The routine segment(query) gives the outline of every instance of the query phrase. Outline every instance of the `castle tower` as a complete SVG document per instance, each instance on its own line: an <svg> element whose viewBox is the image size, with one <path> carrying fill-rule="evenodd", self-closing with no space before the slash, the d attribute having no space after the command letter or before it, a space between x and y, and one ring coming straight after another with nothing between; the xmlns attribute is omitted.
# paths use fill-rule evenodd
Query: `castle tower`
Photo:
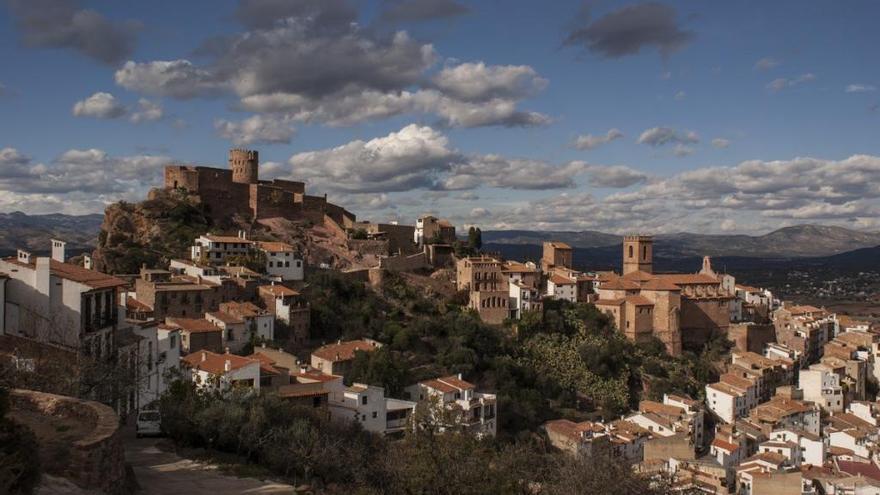
<svg viewBox="0 0 880 495"><path fill-rule="evenodd" d="M258 184L258 173L259 159L257 151L238 148L230 149L229 156L229 166L232 171L232 180L237 183L254 184Z"/></svg>
<svg viewBox="0 0 880 495"><path fill-rule="evenodd" d="M652 236L642 235L629 235L624 237L623 248L623 275L636 271L643 271L648 273L652 273L652 260L653 256L652 251L653 240Z"/></svg>

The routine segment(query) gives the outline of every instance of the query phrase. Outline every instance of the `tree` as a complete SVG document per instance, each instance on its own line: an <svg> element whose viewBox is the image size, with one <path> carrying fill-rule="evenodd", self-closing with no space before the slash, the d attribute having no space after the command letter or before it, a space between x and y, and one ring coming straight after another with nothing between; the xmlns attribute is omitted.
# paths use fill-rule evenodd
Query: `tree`
<svg viewBox="0 0 880 495"><path fill-rule="evenodd" d="M482 247L482 234L480 229L471 225L468 232L468 246L471 250L475 251L479 251Z"/></svg>
<svg viewBox="0 0 880 495"><path fill-rule="evenodd" d="M375 386L384 387L386 396L400 397L405 386L409 384L408 377L408 371L404 363L402 363L397 355L386 347L382 347L369 352L365 351L356 351L351 370L346 376L346 380L349 384L357 382Z"/></svg>

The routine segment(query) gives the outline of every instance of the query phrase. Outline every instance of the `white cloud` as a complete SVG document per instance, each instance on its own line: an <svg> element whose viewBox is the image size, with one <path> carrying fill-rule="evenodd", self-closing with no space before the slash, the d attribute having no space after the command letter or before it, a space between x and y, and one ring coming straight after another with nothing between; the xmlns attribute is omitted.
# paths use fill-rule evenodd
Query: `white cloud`
<svg viewBox="0 0 880 495"><path fill-rule="evenodd" d="M548 81L538 75L532 67L523 65L488 66L483 62L476 63L463 63L453 67L446 67L433 77L434 85L448 95L466 101L483 101L501 98L517 100L540 92L547 86Z"/></svg>
<svg viewBox="0 0 880 495"><path fill-rule="evenodd" d="M698 134L693 131L678 131L669 127L655 127L646 130L641 134L637 140L637 144L644 144L656 147L668 144L678 144L683 145L699 143L700 139Z"/></svg>
<svg viewBox="0 0 880 495"><path fill-rule="evenodd" d="M591 134L581 135L576 138L573 144L574 147L580 150L591 150L611 142L625 136L620 130L613 128L607 131L604 135L593 135Z"/></svg>
<svg viewBox="0 0 880 495"><path fill-rule="evenodd" d="M793 87L808 82L810 82L816 79L815 75L811 73L806 73L792 79L786 78L778 78L768 83L767 88L773 91L780 91L783 89Z"/></svg>
<svg viewBox="0 0 880 495"><path fill-rule="evenodd" d="M591 165L587 167L591 185L599 187L618 188L624 188L646 182L649 178L648 174L629 167L620 165L612 166Z"/></svg>
<svg viewBox="0 0 880 495"><path fill-rule="evenodd" d="M845 92L850 93L855 93L872 92L877 90L876 86L865 84L850 84L845 87Z"/></svg>
<svg viewBox="0 0 880 495"><path fill-rule="evenodd" d="M85 99L75 103L72 110L73 115L79 117L88 117L106 119L112 119L121 117L127 113L125 106L119 103L112 94L104 92L97 92Z"/></svg>
<svg viewBox="0 0 880 495"><path fill-rule="evenodd" d="M164 113L163 108L158 104L142 97L138 102L138 108L130 115L130 121L134 123L139 123L158 120L162 118Z"/></svg>
<svg viewBox="0 0 880 495"><path fill-rule="evenodd" d="M430 127L411 124L396 132L366 141L358 140L330 149L299 153L290 158L289 163L295 173L308 179L317 189L348 192L397 192L417 189L440 190L467 190L483 187L539 190L575 187L575 177L587 171L587 163L578 161L557 165L538 160L506 157L493 154L464 154L453 148L445 135Z"/></svg>
<svg viewBox="0 0 880 495"><path fill-rule="evenodd" d="M673 150L673 154L678 157L683 157L693 155L695 151L693 147L687 146L683 144L679 143L674 146Z"/></svg>
<svg viewBox="0 0 880 495"><path fill-rule="evenodd" d="M729 147L731 143L731 141L727 139L723 138L716 138L711 141L712 146L719 149L724 149Z"/></svg>
<svg viewBox="0 0 880 495"><path fill-rule="evenodd" d="M686 99L687 95L688 94L684 91L679 91L674 95L674 99L677 101L682 101Z"/></svg>
<svg viewBox="0 0 880 495"><path fill-rule="evenodd" d="M234 122L222 119L215 121L215 128L220 136L231 141L237 145L247 145L256 143L273 144L289 144L295 133L295 129L290 124L287 119L268 116L255 115L239 122Z"/></svg>
<svg viewBox="0 0 880 495"><path fill-rule="evenodd" d="M181 59L166 61L155 61L140 63L129 61L116 71L114 77L117 84L129 90L160 96L169 96L182 99L191 98L202 95L213 95L226 86L224 82L218 80L210 71L196 67L188 60Z"/></svg>
<svg viewBox="0 0 880 495"><path fill-rule="evenodd" d="M781 62L776 59L771 57L766 57L757 61L754 66L754 70L761 70L763 71L771 69L778 66Z"/></svg>

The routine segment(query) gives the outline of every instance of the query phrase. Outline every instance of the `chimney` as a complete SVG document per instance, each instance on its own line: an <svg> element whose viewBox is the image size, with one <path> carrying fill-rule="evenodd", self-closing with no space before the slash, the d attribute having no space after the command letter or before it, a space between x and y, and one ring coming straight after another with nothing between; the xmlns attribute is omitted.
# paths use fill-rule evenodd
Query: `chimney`
<svg viewBox="0 0 880 495"><path fill-rule="evenodd" d="M238 233L238 237L241 239L247 239L247 235L245 231L243 230L239 230Z"/></svg>
<svg viewBox="0 0 880 495"><path fill-rule="evenodd" d="M84 253L83 258L83 265L85 269L92 270L93 268L93 261L90 255Z"/></svg>
<svg viewBox="0 0 880 495"><path fill-rule="evenodd" d="M207 353L203 351L201 354L201 360L202 362L206 361L207 355Z"/></svg>
<svg viewBox="0 0 880 495"><path fill-rule="evenodd" d="M32 256L30 252L19 249L17 251L17 260L22 263L29 264L31 263L31 256Z"/></svg>
<svg viewBox="0 0 880 495"><path fill-rule="evenodd" d="M52 245L51 254L51 258L56 261L63 263L66 259L66 255L65 250L66 242L54 239L51 240Z"/></svg>
<svg viewBox="0 0 880 495"><path fill-rule="evenodd" d="M262 348L265 349L267 347L265 342L264 341L261 345Z"/></svg>
<svg viewBox="0 0 880 495"><path fill-rule="evenodd" d="M227 359L224 364L224 371L227 372L231 371L231 361Z"/></svg>
<svg viewBox="0 0 880 495"><path fill-rule="evenodd" d="M230 354L230 350L229 347L225 347L225 354Z"/></svg>

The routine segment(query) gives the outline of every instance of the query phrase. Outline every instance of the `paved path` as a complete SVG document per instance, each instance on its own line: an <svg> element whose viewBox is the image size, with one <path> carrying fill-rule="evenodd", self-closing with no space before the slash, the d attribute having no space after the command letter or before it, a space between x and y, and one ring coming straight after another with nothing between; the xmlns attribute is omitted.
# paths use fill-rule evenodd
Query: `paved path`
<svg viewBox="0 0 880 495"><path fill-rule="evenodd" d="M150 438L138 439L129 436L125 440L125 459L133 467L138 483L142 489L141 494L152 495L186 494L191 495L276 494L294 494L293 486L250 478L240 478L224 474L213 466L182 458L171 452L165 452L156 447L157 439Z"/></svg>

